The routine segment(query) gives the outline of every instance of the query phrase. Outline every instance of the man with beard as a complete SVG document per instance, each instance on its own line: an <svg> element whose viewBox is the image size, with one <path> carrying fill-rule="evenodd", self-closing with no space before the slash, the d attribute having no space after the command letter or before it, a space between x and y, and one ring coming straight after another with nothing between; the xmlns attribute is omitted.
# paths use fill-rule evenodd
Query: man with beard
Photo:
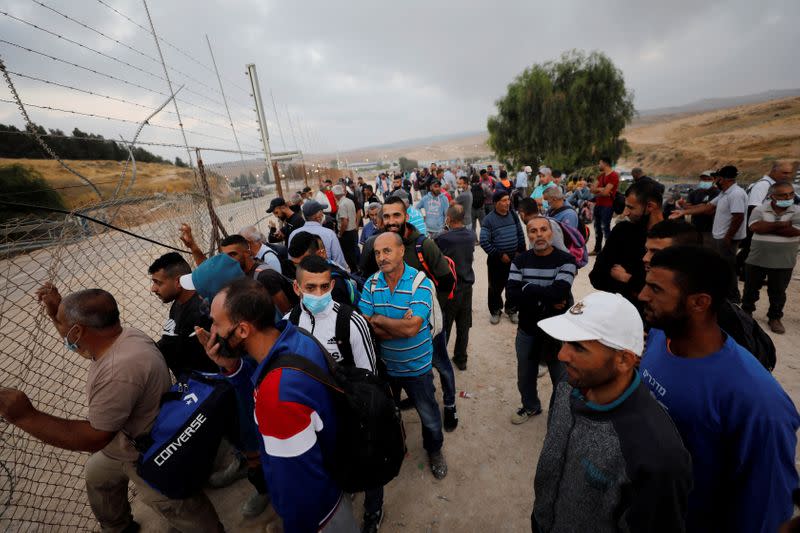
<svg viewBox="0 0 800 533"><path fill-rule="evenodd" d="M291 233L305 224L303 217L299 210L295 211L286 203L284 199L280 197L276 197L271 202L269 208L265 211L269 214L274 214L283 224L280 230L270 236L277 240L283 240L285 245L288 246L289 240Z"/></svg>
<svg viewBox="0 0 800 533"><path fill-rule="evenodd" d="M719 327L717 313L725 299L733 273L724 259L711 250L690 246L676 246L654 253L640 298L644 304L645 319L651 326L641 367L642 378L662 405L667 409L692 457L694 486L689 498L687 531L773 532L792 515L792 492L799 484L794 462L800 416L791 400L771 374L750 354Z"/></svg>
<svg viewBox="0 0 800 533"><path fill-rule="evenodd" d="M261 463L274 508L281 518L285 532L305 532L312 531L351 532L358 530L353 513L350 498L345 495L326 467L327 460L334 455L337 425L332 396L326 386L297 369L283 367L268 371L270 363L277 357L287 354L303 357L322 369L328 368L324 350L312 336L299 330L288 321L275 322L275 307L266 289L256 281L244 278L233 281L221 289L213 299L210 310L212 325L210 331L198 329L196 334L206 347L207 353L221 368L237 391L255 389L253 414L262 443L260 447Z"/></svg>
<svg viewBox="0 0 800 533"><path fill-rule="evenodd" d="M537 389L538 368L540 364L546 364L554 387L563 377L563 366L556 357L561 344L543 332L537 325L540 320L563 313L572 297L571 288L578 269L574 257L564 249L563 238L558 227L558 236L553 230L559 223L545 217L535 217L526 225L532 249L517 255L511 265L506 292L509 303L519 309L519 321L515 344L517 359L518 384L522 405L511 417L512 424L520 424L543 412ZM554 247L554 239L559 239L560 248Z"/></svg>
<svg viewBox="0 0 800 533"><path fill-rule="evenodd" d="M180 283L180 276L192 273L189 265L177 252L170 252L158 258L150 265L148 272L151 278L151 291L164 303L171 303L168 320L164 324L161 339L156 343L165 359L168 367L176 378L193 370L204 372L217 372L219 368L206 356L204 348L193 336L195 326L207 329L210 325L210 318L201 311L202 300L195 291L183 289Z"/></svg>
<svg viewBox="0 0 800 533"><path fill-rule="evenodd" d="M467 230L472 231L472 210L473 196L470 188L469 179L465 176L460 176L457 180L457 185L454 197L455 201L453 205L457 204L462 206L463 211L463 225Z"/></svg>
<svg viewBox="0 0 800 533"><path fill-rule="evenodd" d="M642 260L647 231L664 218L661 208L662 197L653 183L645 183L631 185L626 192L624 214L628 220L616 224L596 260L593 268L589 275L592 286L598 290L621 294L638 307L637 296L644 283L644 266Z"/></svg>
<svg viewBox="0 0 800 533"><path fill-rule="evenodd" d="M594 291L562 314L539 321L538 328L563 343L557 357L566 365L567 380L555 386L546 435L536 470L534 507L531 519L533 532L566 531L632 531L683 532L687 498L691 485L691 460L671 419L654 399L636 368L643 349L643 325L637 309L620 295Z"/></svg>
<svg viewBox="0 0 800 533"><path fill-rule="evenodd" d="M391 196L383 207L384 232L396 233L402 238L405 263L415 269L424 272L433 283L436 289L436 295L443 310L447 305L448 297L456 282L446 259L435 242L428 237L421 235L413 225L409 223L409 218L404 201L396 196ZM444 427L446 431L453 431L458 425L455 396L456 392L453 366L447 354L446 337L443 331L433 339L433 366L439 371L442 386L444 410ZM378 269L374 250L377 240L373 240L371 247L369 241L365 247L364 253L370 255L371 259L365 262L363 274L367 276L375 273ZM411 404L407 402L401 402L401 408L411 408Z"/></svg>
<svg viewBox="0 0 800 533"><path fill-rule="evenodd" d="M247 276L255 278L266 270L270 270L270 267L255 258L252 252L250 244L247 239L240 235L234 234L227 237L220 241L219 246L219 252L228 256L237 261L240 265L242 270ZM182 224L180 230L180 239L191 252L198 267L208 259L194 239L191 227L187 224Z"/></svg>

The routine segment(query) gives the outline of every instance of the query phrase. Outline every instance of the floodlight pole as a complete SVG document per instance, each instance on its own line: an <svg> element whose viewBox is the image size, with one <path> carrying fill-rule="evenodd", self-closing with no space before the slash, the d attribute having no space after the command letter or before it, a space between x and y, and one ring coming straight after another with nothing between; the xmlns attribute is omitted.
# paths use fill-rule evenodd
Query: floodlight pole
<svg viewBox="0 0 800 533"><path fill-rule="evenodd" d="M261 92L256 70L255 64L249 64L246 66L251 85L253 94L263 147L266 159L268 176L269 180L275 183L278 196L283 197L282 187L279 172L276 173L273 168L272 156L269 144L269 137L266 119L262 102Z"/></svg>

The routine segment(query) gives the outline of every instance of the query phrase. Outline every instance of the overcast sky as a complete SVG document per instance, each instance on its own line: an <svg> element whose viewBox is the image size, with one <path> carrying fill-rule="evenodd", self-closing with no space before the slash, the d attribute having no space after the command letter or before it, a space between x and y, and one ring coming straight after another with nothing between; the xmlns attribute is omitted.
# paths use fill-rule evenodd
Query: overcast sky
<svg viewBox="0 0 800 533"><path fill-rule="evenodd" d="M225 0L214 2L169 0L149 3L157 33L180 49L161 44L174 85L186 84L178 103L191 145L234 149L234 141L213 73L204 34L211 39L240 140L246 150L260 147L244 64L256 63L269 119L273 151L295 146L287 114L289 109L298 145L315 151L353 148L427 136L482 130L505 86L528 65L554 59L570 48L605 51L623 72L638 109L678 105L705 98L741 95L768 90L800 87L800 3L796 0L687 1L610 0L605 2L573 1L417 1L390 2ZM7 13L119 59L111 60L3 15L0 19L0 38L124 80L128 85L0 42L0 52L9 70L140 104L132 105L12 75L24 102L139 121L166 98L156 92L168 93L152 36L96 0L5 0ZM47 127L70 131L73 126L115 138L131 138L138 125L77 116L30 107L31 118ZM140 140L182 144L171 105L151 122L166 128L146 126ZM146 28L148 23L141 1L103 0ZM0 122L23 125L16 107L0 101ZM37 2L55 9L111 37L104 37L67 19ZM186 152L170 148L153 150L172 157ZM220 153L206 157L213 162L237 157ZM269 94L272 89L278 109L277 123ZM3 83L0 99L11 99Z"/></svg>

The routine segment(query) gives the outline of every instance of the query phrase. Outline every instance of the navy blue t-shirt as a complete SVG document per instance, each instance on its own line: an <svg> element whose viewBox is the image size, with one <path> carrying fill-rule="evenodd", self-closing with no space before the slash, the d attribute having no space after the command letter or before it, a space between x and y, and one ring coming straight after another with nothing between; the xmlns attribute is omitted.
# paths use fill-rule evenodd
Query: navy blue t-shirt
<svg viewBox="0 0 800 533"><path fill-rule="evenodd" d="M701 358L693 359L676 356L669 351L665 332L651 328L640 367L642 379L649 387L658 401L667 409L692 457L694 485L689 497L687 531L773 532L792 515L791 493L799 484L795 466L796 433L800 423L800 416L791 400L771 374L745 349L728 336L720 351Z"/></svg>

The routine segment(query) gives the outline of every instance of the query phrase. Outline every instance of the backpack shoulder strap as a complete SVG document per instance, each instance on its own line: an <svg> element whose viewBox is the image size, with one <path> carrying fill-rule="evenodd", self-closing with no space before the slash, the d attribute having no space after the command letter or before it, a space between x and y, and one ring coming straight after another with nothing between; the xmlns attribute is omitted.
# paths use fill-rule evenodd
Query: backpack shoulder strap
<svg viewBox="0 0 800 533"><path fill-rule="evenodd" d="M418 271L412 283L412 293L415 292L426 278L427 277L425 273L421 271Z"/></svg>
<svg viewBox="0 0 800 533"><path fill-rule="evenodd" d="M296 326L299 324L299 320L302 312L301 304L297 304L299 305L294 306L290 312L289 316L289 320L292 324Z"/></svg>
<svg viewBox="0 0 800 533"><path fill-rule="evenodd" d="M337 345L342 358L342 363L346 366L355 366L354 357L350 340L350 322L354 311L352 307L340 304L339 311L336 315L335 328L335 333Z"/></svg>
<svg viewBox="0 0 800 533"><path fill-rule="evenodd" d="M299 371L305 374L326 386L338 392L343 392L341 388L337 385L332 376L327 373L320 367L305 357L292 353L276 355L263 371L259 380L259 382L268 374L274 370L281 368L287 368Z"/></svg>
<svg viewBox="0 0 800 533"><path fill-rule="evenodd" d="M415 244L415 250L419 261L423 269L431 279L435 279L424 257L423 246L424 242L428 237L424 235L421 235L417 237Z"/></svg>

